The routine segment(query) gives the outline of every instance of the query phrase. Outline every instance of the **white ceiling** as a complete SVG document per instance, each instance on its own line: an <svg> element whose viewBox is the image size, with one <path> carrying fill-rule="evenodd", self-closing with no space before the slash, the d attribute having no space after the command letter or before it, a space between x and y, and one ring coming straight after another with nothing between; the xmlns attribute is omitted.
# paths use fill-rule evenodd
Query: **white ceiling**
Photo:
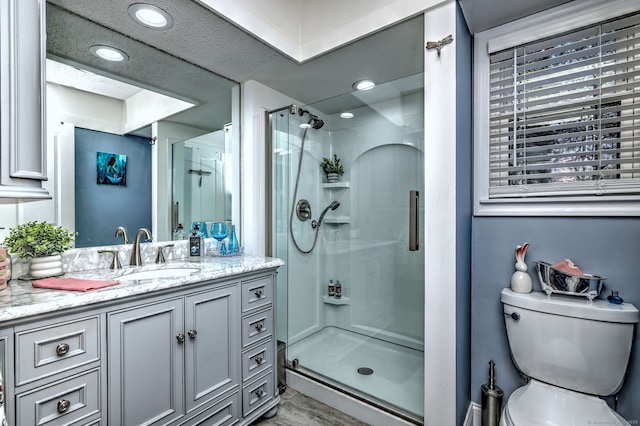
<svg viewBox="0 0 640 426"><path fill-rule="evenodd" d="M157 48L171 61L184 60L194 68L208 70L235 82L258 81L304 104L311 103L349 92L354 81L364 78L372 78L380 83L423 72L423 21L420 15L367 36L303 63L293 60L242 29L193 0L154 0L153 4L167 11L174 18L174 27L163 31L151 30L137 24L128 16L127 7L139 0L48 0L78 16L69 17L59 14L53 23L48 21L48 49L56 51L58 57L75 59L86 51L86 44L97 37L92 29L79 29L78 18L84 17L100 28L99 37L109 40L136 42ZM568 0L458 0L472 34L566 2ZM167 75L168 66L155 63L147 51L140 50L135 58L127 65L130 69L126 80L130 82L147 82L152 87L164 87L170 93L184 93L185 100L203 101L202 85L188 74L177 72ZM306 20L314 14L314 8L324 7L316 1L305 6L306 0L260 0L272 2L277 8L297 3L296 13L304 14ZM222 80L209 90L221 96L229 88ZM131 62L147 60L145 71L134 71ZM113 29L119 34L109 35L105 29ZM185 92L178 90L181 83L188 87ZM331 2L334 10L340 2ZM377 0L379 7L385 1ZM399 0L388 0L393 4Z"/></svg>

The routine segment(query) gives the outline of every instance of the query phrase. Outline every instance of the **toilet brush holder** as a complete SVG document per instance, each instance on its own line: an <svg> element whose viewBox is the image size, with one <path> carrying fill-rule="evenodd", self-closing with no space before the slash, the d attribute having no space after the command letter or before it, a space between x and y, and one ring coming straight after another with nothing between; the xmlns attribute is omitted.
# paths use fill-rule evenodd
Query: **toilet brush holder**
<svg viewBox="0 0 640 426"><path fill-rule="evenodd" d="M489 366L489 383L482 385L481 388L482 393L481 398L481 426L498 426L500 421L503 397L504 393L495 383L494 361L490 359Z"/></svg>

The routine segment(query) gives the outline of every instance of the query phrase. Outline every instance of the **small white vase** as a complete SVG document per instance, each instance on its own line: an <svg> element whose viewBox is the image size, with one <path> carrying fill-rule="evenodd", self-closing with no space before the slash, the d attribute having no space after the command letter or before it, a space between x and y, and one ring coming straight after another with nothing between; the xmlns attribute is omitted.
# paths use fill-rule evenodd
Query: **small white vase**
<svg viewBox="0 0 640 426"><path fill-rule="evenodd" d="M50 277L58 275L62 273L62 268L61 255L56 255L32 258L31 261L30 270L29 274L35 278L41 278Z"/></svg>

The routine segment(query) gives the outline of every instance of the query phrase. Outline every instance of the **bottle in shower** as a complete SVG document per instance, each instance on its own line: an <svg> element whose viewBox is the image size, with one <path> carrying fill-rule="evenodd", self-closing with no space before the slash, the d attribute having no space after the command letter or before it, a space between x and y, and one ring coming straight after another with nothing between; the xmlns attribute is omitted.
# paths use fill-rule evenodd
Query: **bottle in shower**
<svg viewBox="0 0 640 426"><path fill-rule="evenodd" d="M329 280L328 289L328 296L330 297L334 297L335 295L335 288L334 283L332 279Z"/></svg>
<svg viewBox="0 0 640 426"><path fill-rule="evenodd" d="M339 280L337 280L335 286L335 298L339 299L342 298L342 286Z"/></svg>

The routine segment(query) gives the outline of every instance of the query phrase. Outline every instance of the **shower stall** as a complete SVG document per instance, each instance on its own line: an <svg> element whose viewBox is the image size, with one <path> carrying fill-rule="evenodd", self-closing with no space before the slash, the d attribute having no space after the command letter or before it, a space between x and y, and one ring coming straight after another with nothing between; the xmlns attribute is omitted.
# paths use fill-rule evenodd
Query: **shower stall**
<svg viewBox="0 0 640 426"><path fill-rule="evenodd" d="M423 234L417 219L423 216L423 206L420 201L424 179L424 103L423 74L418 74L379 85L370 90L354 92L301 107L291 106L268 113L269 124L271 207L269 213L271 254L286 261L278 276L277 290L278 304L277 331L279 341L284 342L286 365L297 373L418 424L423 420L424 378L424 276ZM320 164L324 158L339 159L344 172L338 182L328 182Z"/></svg>

